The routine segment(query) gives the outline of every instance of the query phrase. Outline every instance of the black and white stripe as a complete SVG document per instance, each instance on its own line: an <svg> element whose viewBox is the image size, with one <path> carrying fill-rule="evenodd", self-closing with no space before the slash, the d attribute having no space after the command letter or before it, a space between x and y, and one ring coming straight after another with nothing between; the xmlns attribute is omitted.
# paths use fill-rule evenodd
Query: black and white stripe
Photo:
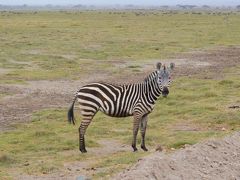
<svg viewBox="0 0 240 180"><path fill-rule="evenodd" d="M147 150L144 140L147 122L147 116L153 109L155 102L162 92L165 86L169 86L169 79L167 85L163 85L160 75L161 70L160 69L162 64L158 64L158 69L150 74L142 83L122 85L115 85L107 83L91 83L82 87L77 93L71 106L68 113L68 118L69 122L74 122L73 109L76 99L80 105L80 112L83 117L81 124L79 128L79 134L80 152L87 152L85 148L84 135L87 128L94 116L99 110L108 115L114 117L119 117L134 116L133 137L133 141L132 146L135 152L137 150L136 145L136 138L139 126L139 124L141 128L142 140L142 149ZM167 73L165 66L164 67L164 71Z"/></svg>

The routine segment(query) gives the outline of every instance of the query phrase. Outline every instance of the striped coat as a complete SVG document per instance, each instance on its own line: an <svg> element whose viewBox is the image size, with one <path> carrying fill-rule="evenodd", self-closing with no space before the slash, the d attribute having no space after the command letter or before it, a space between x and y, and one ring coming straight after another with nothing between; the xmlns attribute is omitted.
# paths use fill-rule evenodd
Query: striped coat
<svg viewBox="0 0 240 180"><path fill-rule="evenodd" d="M73 108L76 99L80 105L80 112L83 117L79 130L80 152L86 152L85 146L84 135L87 128L94 116L98 111L101 111L107 115L114 117L119 117L134 116L133 137L134 135L132 146L135 152L137 150L136 145L136 138L139 125L140 124L142 135L142 149L147 150L144 140L146 128L147 120L147 116L153 109L155 103L157 99L161 94L165 86L161 86L161 78L159 78L160 68L148 75L142 83L122 85L116 85L108 83L91 83L80 88L76 95L68 113L68 121L74 123Z"/></svg>

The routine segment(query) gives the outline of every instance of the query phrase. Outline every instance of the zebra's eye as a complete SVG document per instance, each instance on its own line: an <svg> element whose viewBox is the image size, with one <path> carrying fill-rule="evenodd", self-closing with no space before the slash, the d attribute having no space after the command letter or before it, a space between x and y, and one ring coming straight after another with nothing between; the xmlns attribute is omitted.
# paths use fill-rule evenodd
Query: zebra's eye
<svg viewBox="0 0 240 180"><path fill-rule="evenodd" d="M171 79L171 77L168 78Z"/></svg>

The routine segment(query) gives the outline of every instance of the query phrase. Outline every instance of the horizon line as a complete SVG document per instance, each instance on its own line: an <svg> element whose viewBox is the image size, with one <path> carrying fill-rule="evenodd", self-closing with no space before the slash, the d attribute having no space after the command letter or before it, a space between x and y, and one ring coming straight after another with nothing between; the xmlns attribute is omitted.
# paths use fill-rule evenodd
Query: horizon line
<svg viewBox="0 0 240 180"><path fill-rule="evenodd" d="M207 6L211 7L224 6L236 6L240 5L240 3L238 4L233 5L229 5L223 4L219 5L201 4L202 5L192 4L176 4L172 5L164 4L163 5L157 4L159 5L153 4L147 4L149 5L144 4L140 5L141 4L86 4L78 3L74 4L76 3L62 4L50 4L52 3L44 4L29 4L25 3L21 4L2 4L0 3L1 6L75 6L79 5L84 6L93 6L97 7L102 6L136 6L147 7L152 6L161 7L167 6L171 7L182 6L194 6L198 7Z"/></svg>

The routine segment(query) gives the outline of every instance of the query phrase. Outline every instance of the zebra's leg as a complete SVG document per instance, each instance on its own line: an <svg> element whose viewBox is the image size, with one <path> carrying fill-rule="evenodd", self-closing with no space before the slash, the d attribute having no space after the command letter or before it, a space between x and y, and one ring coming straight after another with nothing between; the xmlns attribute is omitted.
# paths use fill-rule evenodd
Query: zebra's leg
<svg viewBox="0 0 240 180"><path fill-rule="evenodd" d="M86 153L87 151L85 147L85 140L84 136L87 128L91 122L91 121L93 117L89 117L90 116L86 117L83 117L83 121L82 119L81 124L79 128L79 149L82 153Z"/></svg>
<svg viewBox="0 0 240 180"><path fill-rule="evenodd" d="M133 126L133 134L132 147L134 152L138 150L136 146L136 140L138 132L139 126L140 121L141 117L137 115L134 115Z"/></svg>
<svg viewBox="0 0 240 180"><path fill-rule="evenodd" d="M145 136L147 124L148 116L146 115L144 115L141 120L141 134L142 138L141 147L144 151L148 151L148 150L145 145Z"/></svg>

